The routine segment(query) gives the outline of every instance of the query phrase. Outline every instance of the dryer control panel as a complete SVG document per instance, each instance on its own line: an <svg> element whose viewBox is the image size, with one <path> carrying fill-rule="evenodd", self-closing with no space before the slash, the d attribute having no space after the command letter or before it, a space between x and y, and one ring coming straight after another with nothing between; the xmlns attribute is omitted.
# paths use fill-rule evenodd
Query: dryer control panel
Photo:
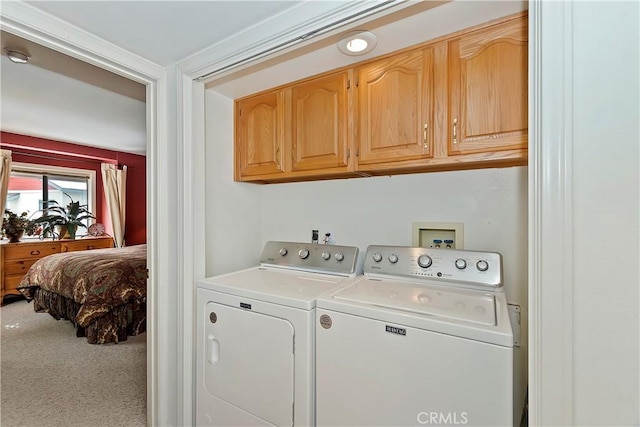
<svg viewBox="0 0 640 427"><path fill-rule="evenodd" d="M354 276L359 273L356 269L359 250L357 247L308 243L270 241L265 244L261 258L261 265L295 269L305 271L348 276Z"/></svg>
<svg viewBox="0 0 640 427"><path fill-rule="evenodd" d="M439 281L445 282L455 282L494 288L502 288L502 258L500 253L463 250L425 248L419 247L385 246L372 245L368 247L364 264L364 274L399 276Z"/></svg>

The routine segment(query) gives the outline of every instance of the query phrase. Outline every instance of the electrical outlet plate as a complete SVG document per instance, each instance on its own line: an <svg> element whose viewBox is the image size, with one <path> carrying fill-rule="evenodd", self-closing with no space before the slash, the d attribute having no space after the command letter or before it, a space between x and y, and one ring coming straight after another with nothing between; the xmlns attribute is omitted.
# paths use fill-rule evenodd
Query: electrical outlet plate
<svg viewBox="0 0 640 427"><path fill-rule="evenodd" d="M412 225L412 245L415 247L435 248L437 244L433 240L441 240L440 247L443 248L450 246L451 249L464 249L464 239L463 235L464 228L463 223L415 222ZM452 243L447 244L444 240L452 240Z"/></svg>

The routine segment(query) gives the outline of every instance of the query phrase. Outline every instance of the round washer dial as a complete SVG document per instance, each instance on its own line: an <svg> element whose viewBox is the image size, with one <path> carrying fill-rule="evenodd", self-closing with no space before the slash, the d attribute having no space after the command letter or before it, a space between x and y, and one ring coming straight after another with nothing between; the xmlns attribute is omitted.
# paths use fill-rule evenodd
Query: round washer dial
<svg viewBox="0 0 640 427"><path fill-rule="evenodd" d="M487 261L483 260L481 260L476 263L476 266L479 271L486 271L489 269L489 265Z"/></svg>
<svg viewBox="0 0 640 427"><path fill-rule="evenodd" d="M431 266L432 264L432 258L428 255L420 255L418 258L418 265L423 268L427 268Z"/></svg>

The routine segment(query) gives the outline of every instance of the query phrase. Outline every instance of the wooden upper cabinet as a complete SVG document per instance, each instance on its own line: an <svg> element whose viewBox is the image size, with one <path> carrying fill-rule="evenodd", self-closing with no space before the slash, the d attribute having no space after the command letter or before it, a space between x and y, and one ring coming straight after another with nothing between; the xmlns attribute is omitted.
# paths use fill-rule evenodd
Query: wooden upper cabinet
<svg viewBox="0 0 640 427"><path fill-rule="evenodd" d="M524 12L423 43L415 47L289 84L236 101L236 180L260 182L282 182L357 176L514 166L527 164L528 119L528 15Z"/></svg>
<svg viewBox="0 0 640 427"><path fill-rule="evenodd" d="M448 121L448 154L460 154L520 149L527 149L528 109L528 24L526 15L481 29L469 32L448 41L449 108Z"/></svg>
<svg viewBox="0 0 640 427"><path fill-rule="evenodd" d="M245 180L261 176L267 176L282 173L284 152L283 143L284 134L283 130L284 120L284 100L282 91L272 91L236 101L236 126L235 130L236 176L236 180Z"/></svg>
<svg viewBox="0 0 640 427"><path fill-rule="evenodd" d="M314 79L291 87L291 123L285 127L290 132L292 156L292 172L301 171L342 168L346 168L348 164L349 133L348 88L350 70Z"/></svg>
<svg viewBox="0 0 640 427"><path fill-rule="evenodd" d="M358 80L358 106L359 154L358 161L359 169L368 169L364 165L393 162L422 160L432 157L434 140L433 135L434 92L433 49L429 47L409 51L364 65L357 70Z"/></svg>

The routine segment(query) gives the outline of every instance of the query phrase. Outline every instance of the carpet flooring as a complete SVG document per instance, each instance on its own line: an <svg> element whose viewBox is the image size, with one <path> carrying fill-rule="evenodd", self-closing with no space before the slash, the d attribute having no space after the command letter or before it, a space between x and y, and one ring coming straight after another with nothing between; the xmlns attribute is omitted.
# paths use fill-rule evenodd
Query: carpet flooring
<svg viewBox="0 0 640 427"><path fill-rule="evenodd" d="M35 313L31 304L23 300L10 303L0 308L0 424L4 427L33 427L40 426L63 427L81 426L85 427L146 426L146 334L137 335L117 344L95 345L88 344L85 338L75 337L75 330L69 321L63 320L57 321L45 313Z"/></svg>

